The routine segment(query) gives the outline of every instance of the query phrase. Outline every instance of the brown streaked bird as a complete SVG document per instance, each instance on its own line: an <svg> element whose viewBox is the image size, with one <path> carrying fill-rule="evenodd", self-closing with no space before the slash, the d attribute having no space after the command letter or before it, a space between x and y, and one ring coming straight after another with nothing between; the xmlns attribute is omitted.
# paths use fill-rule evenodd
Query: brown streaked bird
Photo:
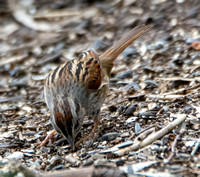
<svg viewBox="0 0 200 177"><path fill-rule="evenodd" d="M90 133L86 138L82 138L78 143L89 139L93 137L99 123L99 117L100 109L106 97L109 87L109 82L111 71L113 67L115 59L117 58L119 54L123 52L132 42L150 29L152 27L149 25L147 26L143 25L135 28L131 30L127 33L120 39L102 54L99 57L96 52L92 49L86 52L83 52L78 58L64 63L59 66L53 71L48 75L45 81L44 92L45 100L50 112L52 124L55 130L52 131L42 143L41 146L45 145L49 138L51 138L57 132L65 137L72 148L74 150L77 145L76 138L82 127L85 116L92 117L94 121L94 125L93 129Z"/></svg>

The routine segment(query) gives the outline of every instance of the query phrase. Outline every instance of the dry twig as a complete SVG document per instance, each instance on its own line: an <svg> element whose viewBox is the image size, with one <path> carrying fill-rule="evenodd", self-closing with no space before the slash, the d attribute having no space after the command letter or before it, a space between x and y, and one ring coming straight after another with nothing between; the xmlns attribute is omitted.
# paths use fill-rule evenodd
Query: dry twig
<svg viewBox="0 0 200 177"><path fill-rule="evenodd" d="M180 98L182 98L186 95L147 95L146 97L153 99L164 100L172 100Z"/></svg>
<svg viewBox="0 0 200 177"><path fill-rule="evenodd" d="M176 138L175 138L171 148L171 153L169 157L168 156L167 160L163 161L166 163L164 164L167 164L171 161L174 156L176 152L175 151L176 146L178 141L181 137L185 131L186 127L185 122L181 123L177 131L179 134L176 135Z"/></svg>
<svg viewBox="0 0 200 177"><path fill-rule="evenodd" d="M191 156L194 156L197 151L198 150L200 146L200 142L196 142L195 146L192 152L191 151Z"/></svg>
<svg viewBox="0 0 200 177"><path fill-rule="evenodd" d="M140 148L141 148L150 144L156 140L162 137L172 130L173 129L178 125L182 123L186 118L186 115L184 114L179 114L178 116L177 114L177 119L172 122L162 129L153 134L149 135L147 138L140 142L138 142L130 146L123 149L119 150L113 153L116 155L121 156L131 151L135 151L139 149Z"/></svg>
<svg viewBox="0 0 200 177"><path fill-rule="evenodd" d="M29 4L25 3L22 2L24 1L9 0L8 3L8 5L15 20L20 23L29 28L34 29L32 30L43 31L54 31L59 29L59 26L55 24L51 24L43 21L44 22L39 22L35 21L31 15L27 13L27 7L32 5L31 1L30 0Z"/></svg>
<svg viewBox="0 0 200 177"><path fill-rule="evenodd" d="M175 148L177 144L178 139L182 136L179 134L177 135L176 136L176 137L171 148L171 153L169 157L168 157L166 161L165 162L164 160L165 164L167 164L171 161L175 154Z"/></svg>

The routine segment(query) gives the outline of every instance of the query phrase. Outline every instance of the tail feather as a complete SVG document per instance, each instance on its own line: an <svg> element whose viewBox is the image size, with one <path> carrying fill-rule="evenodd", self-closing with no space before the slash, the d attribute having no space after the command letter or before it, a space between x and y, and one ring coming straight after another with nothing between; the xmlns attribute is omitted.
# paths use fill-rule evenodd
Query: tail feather
<svg viewBox="0 0 200 177"><path fill-rule="evenodd" d="M134 28L127 33L123 36L115 43L102 54L100 55L100 59L102 63L103 68L108 69L108 71L112 69L113 63L116 58L134 41L143 34L149 30L152 26L150 25L142 25Z"/></svg>

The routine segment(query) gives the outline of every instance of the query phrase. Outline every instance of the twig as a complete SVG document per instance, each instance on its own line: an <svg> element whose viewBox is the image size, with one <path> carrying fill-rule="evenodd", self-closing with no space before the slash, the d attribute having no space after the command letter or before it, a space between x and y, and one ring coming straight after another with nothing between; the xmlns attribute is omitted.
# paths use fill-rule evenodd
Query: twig
<svg viewBox="0 0 200 177"><path fill-rule="evenodd" d="M200 83L191 87L186 88L182 88L171 92L164 93L161 95L167 95L180 94L184 94L184 95L188 93L192 90L197 88L200 87Z"/></svg>
<svg viewBox="0 0 200 177"><path fill-rule="evenodd" d="M50 11L38 14L35 15L34 18L37 19L51 18L66 17L71 17L75 16L80 15L81 12L79 11L71 11L67 9L63 10L58 10Z"/></svg>
<svg viewBox="0 0 200 177"><path fill-rule="evenodd" d="M151 127L153 128L150 128L147 130L143 132L139 135L137 136L137 140L140 141L144 140L147 136L154 132L155 132L155 127Z"/></svg>
<svg viewBox="0 0 200 177"><path fill-rule="evenodd" d="M63 54L59 51L58 53L54 54L53 54L50 56L39 61L39 62L34 65L36 67L40 66L49 62L51 62L55 60L60 58L62 55Z"/></svg>
<svg viewBox="0 0 200 177"><path fill-rule="evenodd" d="M59 26L54 24L47 23L43 21L44 22L39 22L35 21L31 15L27 13L27 5L25 6L22 2L14 0L9 0L8 3L8 5L10 9L14 19L21 24L23 24L25 26L34 30L41 31L55 31L59 29ZM29 6L31 6L32 5L30 0Z"/></svg>
<svg viewBox="0 0 200 177"><path fill-rule="evenodd" d="M146 95L146 97L155 99L168 100L173 100L178 98L182 98L191 92L191 91L200 87L200 83L198 84L188 88L183 88L173 91L161 94L162 95Z"/></svg>
<svg viewBox="0 0 200 177"><path fill-rule="evenodd" d="M146 95L147 98L155 99L164 100L173 100L178 98L182 98L186 95Z"/></svg>
<svg viewBox="0 0 200 177"><path fill-rule="evenodd" d="M157 78L161 80L172 81L178 81L176 80L186 81L190 82L195 80L197 79L189 78L175 77L172 77L168 78Z"/></svg>
<svg viewBox="0 0 200 177"><path fill-rule="evenodd" d="M171 161L175 154L175 148L177 144L178 141L185 131L186 130L186 126L185 122L182 122L177 129L177 133L180 133L178 134L177 134L175 139L171 148L171 153L169 157L168 156L167 160L164 160L164 163L167 164Z"/></svg>
<svg viewBox="0 0 200 177"><path fill-rule="evenodd" d="M93 167L84 168L74 169L68 170L70 169L63 170L52 172L41 174L42 177L53 177L57 176L62 177L92 177L107 176L124 177L126 176L124 172L121 170L117 168L109 167L111 166L106 167L100 166L101 167L97 167L91 168Z"/></svg>
<svg viewBox="0 0 200 177"><path fill-rule="evenodd" d="M130 146L123 149L119 150L115 152L112 152L116 155L121 156L131 151L135 151L139 149L140 148L141 148L150 144L156 140L162 137L172 130L173 129L178 125L182 123L186 118L186 114L178 114L177 117L177 119L172 122L162 129L153 134L150 135L145 139L141 142L136 143Z"/></svg>
<svg viewBox="0 0 200 177"><path fill-rule="evenodd" d="M181 135L179 134L177 135L176 136L176 137L171 148L171 153L169 157L168 157L166 161L163 162L166 164L167 164L171 161L175 154L175 149L177 142Z"/></svg>
<svg viewBox="0 0 200 177"><path fill-rule="evenodd" d="M18 63L26 59L28 56L27 54L23 54L21 55L17 55L12 57L6 58L1 59L0 62L0 66L2 66L8 64L14 63Z"/></svg>
<svg viewBox="0 0 200 177"><path fill-rule="evenodd" d="M141 136L145 137L142 135L141 134L145 133L147 135L151 134L149 132L153 133L152 132L152 128L155 129L155 125L152 125L148 127L144 129L143 129L137 133L134 133L131 137L130 135L130 139L133 139L133 137L137 136L137 138ZM150 132L149 130L150 128Z"/></svg>
<svg viewBox="0 0 200 177"><path fill-rule="evenodd" d="M191 151L191 156L194 156L196 152L199 148L200 144L200 142L196 142L195 146L192 152Z"/></svg>

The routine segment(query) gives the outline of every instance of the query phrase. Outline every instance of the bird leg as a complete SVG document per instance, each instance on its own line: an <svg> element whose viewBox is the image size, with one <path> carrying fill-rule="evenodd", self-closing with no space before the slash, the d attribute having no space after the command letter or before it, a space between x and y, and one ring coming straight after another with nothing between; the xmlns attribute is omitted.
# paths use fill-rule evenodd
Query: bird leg
<svg viewBox="0 0 200 177"><path fill-rule="evenodd" d="M89 134L89 135L85 137L80 139L76 144L75 146L77 146L81 143L89 140L95 137L94 136L94 135L98 127L99 123L99 118L95 118L94 121L94 126L92 130Z"/></svg>
<svg viewBox="0 0 200 177"><path fill-rule="evenodd" d="M48 134L41 144L40 143L39 147L45 146L46 144L49 140L54 141L55 137L54 139L54 136L56 132L55 128L54 130L53 130L50 132Z"/></svg>

